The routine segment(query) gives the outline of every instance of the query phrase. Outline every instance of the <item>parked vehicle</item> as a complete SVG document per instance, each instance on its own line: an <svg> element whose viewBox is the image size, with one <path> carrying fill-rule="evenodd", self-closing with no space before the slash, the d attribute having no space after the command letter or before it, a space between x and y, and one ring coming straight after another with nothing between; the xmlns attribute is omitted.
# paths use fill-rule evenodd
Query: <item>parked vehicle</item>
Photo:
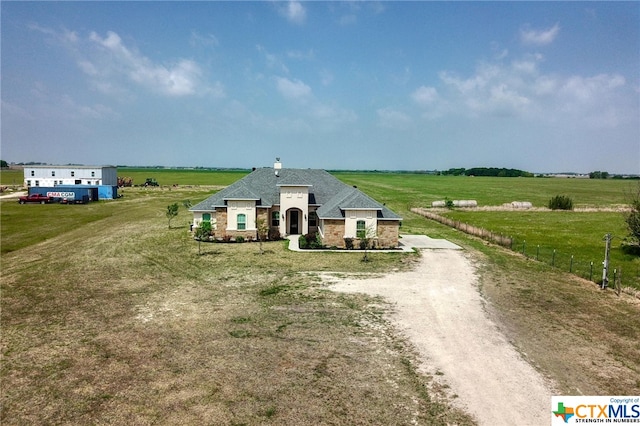
<svg viewBox="0 0 640 426"><path fill-rule="evenodd" d="M27 196L23 196L19 197L19 202L20 204L31 203L38 203L42 204L51 203L53 200L53 198L49 196L36 193L34 193Z"/></svg>
<svg viewBox="0 0 640 426"><path fill-rule="evenodd" d="M145 187L152 186L160 186L155 178L147 178L144 184Z"/></svg>

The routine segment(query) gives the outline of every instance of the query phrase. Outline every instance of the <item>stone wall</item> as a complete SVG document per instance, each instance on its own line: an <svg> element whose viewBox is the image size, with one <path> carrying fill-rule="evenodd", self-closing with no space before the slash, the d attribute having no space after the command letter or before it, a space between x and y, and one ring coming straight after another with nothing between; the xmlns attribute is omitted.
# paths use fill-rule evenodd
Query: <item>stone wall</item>
<svg viewBox="0 0 640 426"><path fill-rule="evenodd" d="M224 237L226 231L227 225L227 210L222 208L218 207L215 212L216 218L216 228L214 234L216 238L220 238Z"/></svg>
<svg viewBox="0 0 640 426"><path fill-rule="evenodd" d="M397 248L399 244L399 221L377 221L377 236L373 241L375 248ZM340 220L324 220L324 233L323 244L328 247L335 246L341 248L345 248L344 235L344 221ZM353 237L353 246L356 250L360 248L360 239Z"/></svg>
<svg viewBox="0 0 640 426"><path fill-rule="evenodd" d="M377 226L377 237L376 246L382 248L394 248L398 247L399 243L399 221L390 221L378 221Z"/></svg>
<svg viewBox="0 0 640 426"><path fill-rule="evenodd" d="M335 246L341 248L345 248L344 237L344 220L336 220L328 219L324 221L323 236L323 245L330 247Z"/></svg>

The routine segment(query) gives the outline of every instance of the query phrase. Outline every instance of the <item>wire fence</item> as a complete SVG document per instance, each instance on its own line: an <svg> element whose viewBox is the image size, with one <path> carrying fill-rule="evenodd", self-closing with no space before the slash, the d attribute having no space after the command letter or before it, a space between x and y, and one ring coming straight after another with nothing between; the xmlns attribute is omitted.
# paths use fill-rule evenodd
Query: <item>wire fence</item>
<svg viewBox="0 0 640 426"><path fill-rule="evenodd" d="M602 259L586 259L578 254L571 254L557 250L552 247L540 245L527 244L526 240L503 235L456 220L448 218L422 208L412 208L411 211L430 219L463 232L504 247L519 253L525 257L541 262L591 281L601 286L604 280L605 286L616 289L619 293L622 287L630 287L640 290L640 266L633 270L624 270L613 262L610 263L606 276L604 276L604 267Z"/></svg>

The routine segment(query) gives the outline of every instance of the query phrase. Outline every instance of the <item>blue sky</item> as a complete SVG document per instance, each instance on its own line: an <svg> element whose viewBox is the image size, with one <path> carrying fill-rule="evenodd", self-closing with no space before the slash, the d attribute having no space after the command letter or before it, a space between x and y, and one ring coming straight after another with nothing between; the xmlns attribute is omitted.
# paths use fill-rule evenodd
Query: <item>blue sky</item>
<svg viewBox="0 0 640 426"><path fill-rule="evenodd" d="M536 172L581 172L640 173L640 2L18 2L2 1L1 6L2 63L1 158L10 162L233 167L270 166L277 155L288 168L443 170L453 167L510 167Z"/></svg>

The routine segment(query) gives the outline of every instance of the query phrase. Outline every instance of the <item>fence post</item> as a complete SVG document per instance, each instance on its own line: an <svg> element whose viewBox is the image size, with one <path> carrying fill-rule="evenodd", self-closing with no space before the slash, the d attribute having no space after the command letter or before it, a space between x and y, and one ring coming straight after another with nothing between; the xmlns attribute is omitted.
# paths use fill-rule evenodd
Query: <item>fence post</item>
<svg viewBox="0 0 640 426"><path fill-rule="evenodd" d="M552 260L551 266L554 267L555 267L555 263L556 251L557 250L553 249Z"/></svg>
<svg viewBox="0 0 640 426"><path fill-rule="evenodd" d="M572 273L572 272L574 257L575 256L571 255L570 264L569 272Z"/></svg>
<svg viewBox="0 0 640 426"><path fill-rule="evenodd" d="M593 281L593 261L591 261L590 264L590 271L589 280L592 281Z"/></svg>
<svg viewBox="0 0 640 426"><path fill-rule="evenodd" d="M522 253L526 258L526 252L525 254L526 246L526 240L524 240L523 243Z"/></svg>
<svg viewBox="0 0 640 426"><path fill-rule="evenodd" d="M538 243L536 253L536 261L540 260L539 259L539 254L540 246Z"/></svg>

